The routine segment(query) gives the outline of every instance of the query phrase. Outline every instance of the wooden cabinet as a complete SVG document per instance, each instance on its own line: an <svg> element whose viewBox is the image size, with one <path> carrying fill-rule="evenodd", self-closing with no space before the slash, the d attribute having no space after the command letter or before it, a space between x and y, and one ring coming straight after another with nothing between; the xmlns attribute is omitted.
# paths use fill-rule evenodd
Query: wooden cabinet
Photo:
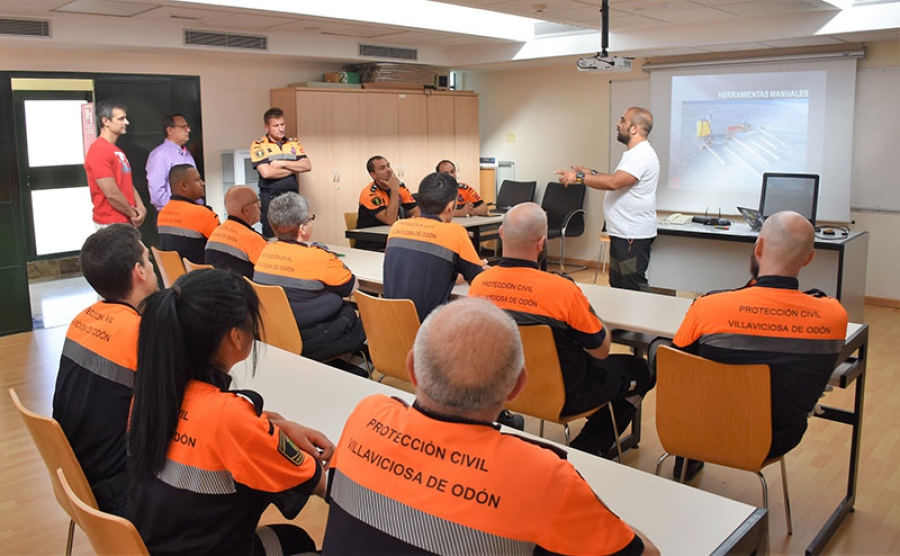
<svg viewBox="0 0 900 556"><path fill-rule="evenodd" d="M316 215L314 239L329 244L348 245L344 235L344 212L357 212L359 193L371 180L365 166L369 157L377 154L387 158L399 177L415 193L421 180L442 158L457 162L461 180L477 188L479 179L478 97L472 92L429 92L393 90L327 90L307 88L273 89L270 95L272 105L284 109L288 135L297 137L309 156L313 171L301 175L300 190L310 201L312 210Z"/></svg>

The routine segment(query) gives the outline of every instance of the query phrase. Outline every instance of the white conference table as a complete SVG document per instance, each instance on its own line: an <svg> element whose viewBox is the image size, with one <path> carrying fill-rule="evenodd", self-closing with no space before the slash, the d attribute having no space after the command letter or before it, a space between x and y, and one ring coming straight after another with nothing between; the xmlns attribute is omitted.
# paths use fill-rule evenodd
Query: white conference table
<svg viewBox="0 0 900 556"><path fill-rule="evenodd" d="M747 553L764 543L766 525L765 510L760 509L575 450L568 450L569 459L609 507L624 520L647 535L663 553L677 555ZM251 375L248 362L239 363L232 371L233 388L253 389L264 397L266 408L276 411L289 419L322 431L337 445L345 422L359 401L369 395L380 393L413 401L411 394L371 380L367 380L279 349L258 343L259 358L256 376ZM510 429L503 429L518 434L526 434Z"/></svg>
<svg viewBox="0 0 900 556"><path fill-rule="evenodd" d="M580 287L603 322L611 329L619 329L663 337L672 338L680 325L686 312L692 303L691 299L579 283ZM364 291L379 292L383 282L383 253L336 246L330 248L358 278ZM458 297L467 296L469 284L463 283L455 286L452 291L452 295Z"/></svg>

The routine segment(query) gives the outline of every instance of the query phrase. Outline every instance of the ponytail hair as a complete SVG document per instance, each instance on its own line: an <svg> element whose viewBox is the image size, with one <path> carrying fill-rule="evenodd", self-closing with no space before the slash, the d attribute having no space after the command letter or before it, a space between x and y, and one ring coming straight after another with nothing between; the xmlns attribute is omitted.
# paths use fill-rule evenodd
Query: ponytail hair
<svg viewBox="0 0 900 556"><path fill-rule="evenodd" d="M170 442L175 432L187 383L193 378L220 385L229 369L216 369L212 366L224 337L234 328L240 328L252 336L259 330L260 316L259 301L251 286L242 278L232 273L220 270L198 270L179 277L173 286L153 294L144 301L139 333L137 368L128 441L129 464L134 478L155 474L163 467Z"/></svg>

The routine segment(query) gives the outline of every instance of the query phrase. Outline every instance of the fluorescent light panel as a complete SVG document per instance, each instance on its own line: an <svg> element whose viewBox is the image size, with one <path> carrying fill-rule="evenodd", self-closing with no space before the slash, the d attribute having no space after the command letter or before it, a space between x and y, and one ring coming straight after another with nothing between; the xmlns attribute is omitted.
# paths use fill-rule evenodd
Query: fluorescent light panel
<svg viewBox="0 0 900 556"><path fill-rule="evenodd" d="M494 38L524 43L534 37L534 24L540 20L427 0L381 0L377 2L370 0L332 0L325 2L279 2L275 10L272 4L265 5L266 10L298 15L364 22ZM245 9L259 10L261 6L257 0L174 0L179 2Z"/></svg>

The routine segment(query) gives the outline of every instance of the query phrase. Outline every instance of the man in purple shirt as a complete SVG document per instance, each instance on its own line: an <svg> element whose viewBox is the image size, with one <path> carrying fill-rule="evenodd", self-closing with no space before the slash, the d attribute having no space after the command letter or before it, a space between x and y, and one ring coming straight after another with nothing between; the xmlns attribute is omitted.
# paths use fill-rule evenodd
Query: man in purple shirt
<svg viewBox="0 0 900 556"><path fill-rule="evenodd" d="M180 164L189 164L196 167L195 160L185 146L188 142L190 137L190 127L182 114L169 114L163 118L163 127L166 137L162 144L155 148L149 155L146 165L147 180L151 203L160 211L167 204L171 196L171 189L168 180L168 175L171 168Z"/></svg>

